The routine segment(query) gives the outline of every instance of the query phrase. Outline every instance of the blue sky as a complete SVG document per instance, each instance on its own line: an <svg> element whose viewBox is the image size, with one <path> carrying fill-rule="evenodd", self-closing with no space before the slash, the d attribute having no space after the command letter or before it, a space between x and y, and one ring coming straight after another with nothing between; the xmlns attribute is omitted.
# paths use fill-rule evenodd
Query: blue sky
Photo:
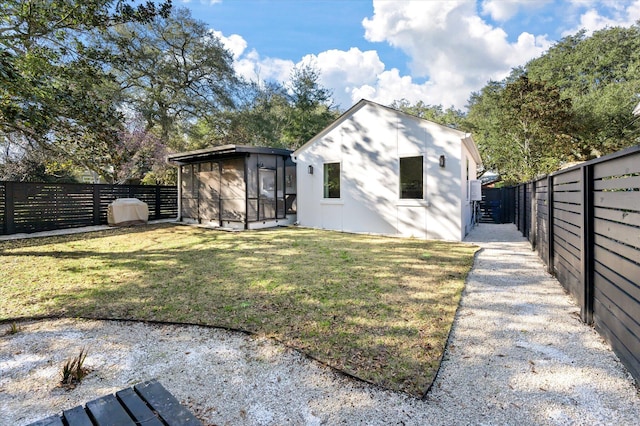
<svg viewBox="0 0 640 426"><path fill-rule="evenodd" d="M207 23L234 55L236 71L247 78L286 82L294 66L310 62L321 72L321 83L333 91L335 101L344 110L363 97L386 105L402 97L412 102L418 101L463 109L471 93L480 89L491 79L501 80L515 67L542 54L556 41L583 28L589 33L609 26L629 26L640 19L640 0L345 0L173 0L174 7L189 7L194 17Z"/></svg>

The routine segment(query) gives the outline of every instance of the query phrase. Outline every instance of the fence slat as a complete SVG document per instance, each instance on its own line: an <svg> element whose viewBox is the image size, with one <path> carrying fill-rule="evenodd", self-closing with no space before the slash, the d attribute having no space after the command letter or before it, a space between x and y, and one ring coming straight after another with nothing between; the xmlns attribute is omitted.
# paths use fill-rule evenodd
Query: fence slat
<svg viewBox="0 0 640 426"><path fill-rule="evenodd" d="M632 226L640 227L640 212L633 212L622 210L604 208L600 208L596 207L594 210L594 217L597 218L620 223Z"/></svg>
<svg viewBox="0 0 640 426"><path fill-rule="evenodd" d="M620 189L624 190L629 189L635 189L640 188L640 176L625 176L627 177L613 178L612 179L596 180L594 183L594 190Z"/></svg>
<svg viewBox="0 0 640 426"><path fill-rule="evenodd" d="M604 161L594 166L594 178L597 179L614 176L620 176L635 173L640 173L640 163L638 160L638 155L636 154L614 159L610 161Z"/></svg>
<svg viewBox="0 0 640 426"><path fill-rule="evenodd" d="M604 192L596 192L594 195L594 204L598 207L606 207L634 211L640 211L640 192L636 191L606 191Z"/></svg>
<svg viewBox="0 0 640 426"><path fill-rule="evenodd" d="M640 251L640 229L635 227L628 226L624 224L597 219L595 221L595 233L602 235L606 235L608 238L633 247Z"/></svg>

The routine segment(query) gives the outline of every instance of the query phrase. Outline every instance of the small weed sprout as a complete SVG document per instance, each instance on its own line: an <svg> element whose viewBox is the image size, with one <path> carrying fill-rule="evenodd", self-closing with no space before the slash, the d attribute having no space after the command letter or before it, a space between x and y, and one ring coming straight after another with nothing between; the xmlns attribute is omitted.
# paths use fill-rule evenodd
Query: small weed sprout
<svg viewBox="0 0 640 426"><path fill-rule="evenodd" d="M8 335L13 335L18 333L22 330L20 326L18 326L16 322L12 322L10 325L10 327L6 330L5 334Z"/></svg>
<svg viewBox="0 0 640 426"><path fill-rule="evenodd" d="M84 347L78 356L67 361L63 366L61 374L62 374L61 386L68 389L72 389L76 387L89 372L89 369L84 367L84 362L88 353Z"/></svg>

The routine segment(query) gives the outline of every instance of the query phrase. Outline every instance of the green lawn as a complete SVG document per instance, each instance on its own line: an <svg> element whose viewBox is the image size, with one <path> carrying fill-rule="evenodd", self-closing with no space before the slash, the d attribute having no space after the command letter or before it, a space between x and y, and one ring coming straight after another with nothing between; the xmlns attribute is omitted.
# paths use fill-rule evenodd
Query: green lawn
<svg viewBox="0 0 640 426"><path fill-rule="evenodd" d="M421 397L435 376L473 257L477 247L465 244L359 235L296 228L228 233L170 224L165 224L47 238L0 242L0 321L36 316L90 317L184 322L228 327L271 336L332 366L372 383Z"/></svg>

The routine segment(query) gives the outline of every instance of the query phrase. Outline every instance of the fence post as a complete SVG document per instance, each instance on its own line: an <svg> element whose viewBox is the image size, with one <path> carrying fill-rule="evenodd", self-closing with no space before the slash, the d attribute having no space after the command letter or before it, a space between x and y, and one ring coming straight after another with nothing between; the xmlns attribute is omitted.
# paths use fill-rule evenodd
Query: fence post
<svg viewBox="0 0 640 426"><path fill-rule="evenodd" d="M161 218L161 201L160 186L156 184L155 189L155 213L154 217L156 221L157 220Z"/></svg>
<svg viewBox="0 0 640 426"><path fill-rule="evenodd" d="M93 224L95 225L99 225L100 223L100 190L98 185L94 184L93 186L92 184L93 190Z"/></svg>
<svg viewBox="0 0 640 426"><path fill-rule="evenodd" d="M554 232L554 189L553 184L554 180L553 176L547 176L547 206L548 222L547 226L548 258L547 266L547 270L550 274L555 275L554 268L554 241L555 237Z"/></svg>
<svg viewBox="0 0 640 426"><path fill-rule="evenodd" d="M14 218L14 182L6 182L5 185L5 232L7 235L16 233Z"/></svg>
<svg viewBox="0 0 640 426"><path fill-rule="evenodd" d="M529 239L529 229L527 225L528 217L530 211L530 207L527 202L528 200L527 193L528 189L528 185L527 183L523 183L523 201L524 207L522 228L522 232L524 236L528 241Z"/></svg>
<svg viewBox="0 0 640 426"><path fill-rule="evenodd" d="M532 246L532 250L536 250L537 246L537 198L536 181L531 181L529 185L531 185L531 199L530 214L531 216L530 221L529 240Z"/></svg>
<svg viewBox="0 0 640 426"><path fill-rule="evenodd" d="M584 287L583 292L583 301L581 301L581 317L584 322L588 324L593 324L594 285L593 281L594 275L593 249L594 229L593 174L593 165L586 165L582 167L582 217L583 221L582 225L581 238L582 245L581 249L581 273Z"/></svg>

